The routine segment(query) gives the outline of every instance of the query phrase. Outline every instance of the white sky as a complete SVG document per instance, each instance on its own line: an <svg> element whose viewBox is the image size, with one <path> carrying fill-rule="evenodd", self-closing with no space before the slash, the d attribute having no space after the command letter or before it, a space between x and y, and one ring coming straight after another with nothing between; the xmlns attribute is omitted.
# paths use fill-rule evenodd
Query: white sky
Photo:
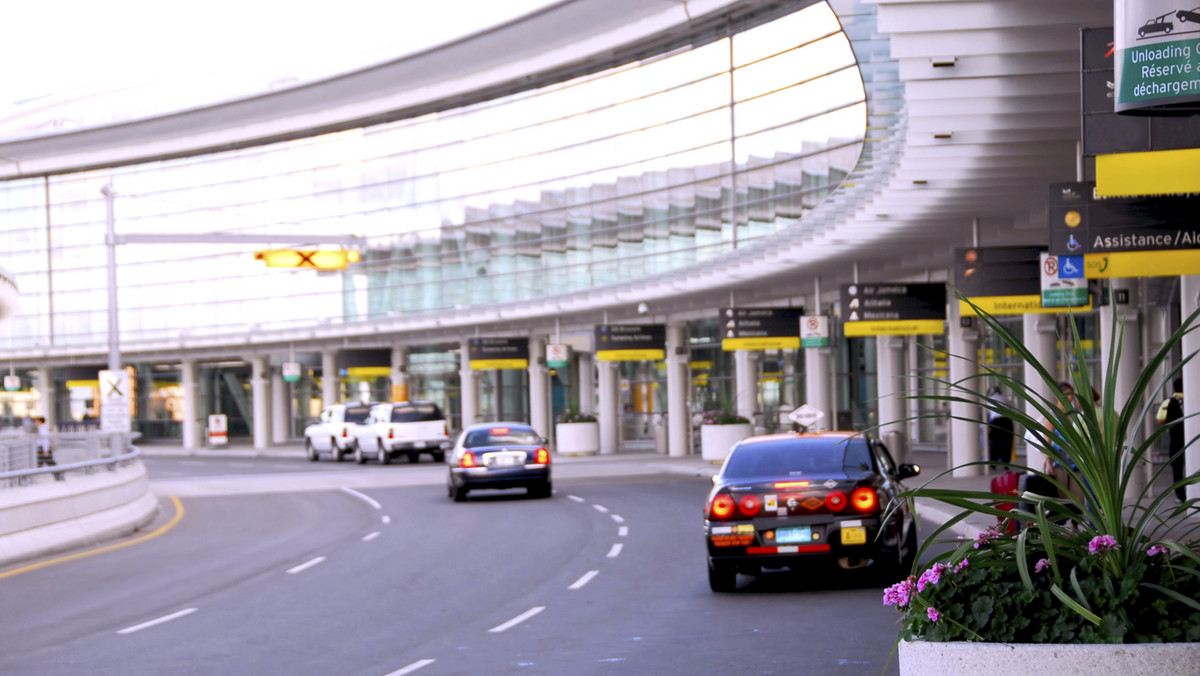
<svg viewBox="0 0 1200 676"><path fill-rule="evenodd" d="M131 85L177 81L196 82L213 96L200 98L210 100L260 91L281 78L312 79L412 52L550 4L554 0L337 0L333 2L284 2L280 0L207 0L203 3L182 3L159 0L11 0L5 3L0 57L0 117L9 104L54 93L111 90Z"/></svg>

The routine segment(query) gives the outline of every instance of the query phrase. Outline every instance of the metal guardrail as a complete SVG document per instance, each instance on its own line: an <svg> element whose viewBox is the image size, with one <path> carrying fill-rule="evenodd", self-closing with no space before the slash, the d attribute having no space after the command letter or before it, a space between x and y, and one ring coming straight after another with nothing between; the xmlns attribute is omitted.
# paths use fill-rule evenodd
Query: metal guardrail
<svg viewBox="0 0 1200 676"><path fill-rule="evenodd" d="M30 485L40 476L51 475L63 481L70 472L93 473L97 468L107 467L110 471L134 461L142 452L130 443L141 433L87 431L89 432L56 432L42 438L50 444L49 452L38 453L39 436L35 434L20 432L0 433L0 488Z"/></svg>

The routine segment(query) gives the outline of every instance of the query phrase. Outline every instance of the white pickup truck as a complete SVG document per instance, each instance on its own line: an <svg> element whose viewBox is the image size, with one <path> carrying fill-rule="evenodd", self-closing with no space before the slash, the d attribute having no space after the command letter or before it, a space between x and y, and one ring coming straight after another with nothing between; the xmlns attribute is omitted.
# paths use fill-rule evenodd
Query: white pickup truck
<svg viewBox="0 0 1200 676"><path fill-rule="evenodd" d="M355 431L360 424L364 423L375 403L361 403L359 404L336 404L325 407L317 423L308 426L305 430L305 454L310 460L317 461L322 453L328 453L333 461L341 461L344 455L355 449Z"/></svg>
<svg viewBox="0 0 1200 676"><path fill-rule="evenodd" d="M421 453L429 452L436 462L443 462L446 450L454 444L449 433L449 424L439 406L429 402L380 403L372 408L368 419L354 429L356 440L354 458L359 464L365 463L368 458L373 457L381 464L388 464L395 455L405 452L410 463L417 462Z"/></svg>

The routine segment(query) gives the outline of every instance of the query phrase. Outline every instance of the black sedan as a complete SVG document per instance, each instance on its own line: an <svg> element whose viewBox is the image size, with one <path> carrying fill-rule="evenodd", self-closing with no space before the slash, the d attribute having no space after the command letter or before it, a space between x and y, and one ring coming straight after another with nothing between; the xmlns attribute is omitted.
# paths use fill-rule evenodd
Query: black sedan
<svg viewBox="0 0 1200 676"><path fill-rule="evenodd" d="M454 447L446 459L450 466L447 483L448 495L458 502L465 501L469 490L526 488L530 497L547 498L551 496L552 490L549 452L546 439L539 434L529 424L513 422L475 424L470 426L460 434Z"/></svg>
<svg viewBox="0 0 1200 676"><path fill-rule="evenodd" d="M747 438L733 448L716 476L704 510L710 588L716 592L735 591L738 573L757 574L763 570L790 567L822 559L835 562L843 569L874 569L890 579L908 574L918 547L915 519L907 505L897 497L905 490L900 481L920 473L916 465L897 465L884 445L870 436L853 432L824 432L808 434L793 433Z"/></svg>

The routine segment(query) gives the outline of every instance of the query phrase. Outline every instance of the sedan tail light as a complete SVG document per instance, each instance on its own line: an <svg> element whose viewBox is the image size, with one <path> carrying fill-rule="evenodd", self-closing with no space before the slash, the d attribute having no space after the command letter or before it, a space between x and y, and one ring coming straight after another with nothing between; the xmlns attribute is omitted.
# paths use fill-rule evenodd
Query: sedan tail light
<svg viewBox="0 0 1200 676"><path fill-rule="evenodd" d="M856 510L863 512L867 512L875 510L878 505L878 499L874 490L868 487L859 487L851 494L851 501Z"/></svg>
<svg viewBox="0 0 1200 676"><path fill-rule="evenodd" d="M540 447L536 450L535 457L536 464L549 464L550 460L550 452L544 447Z"/></svg>
<svg viewBox="0 0 1200 676"><path fill-rule="evenodd" d="M743 496L739 502L739 509L743 516L750 518L757 515L762 505L761 500L755 495L751 494Z"/></svg>
<svg viewBox="0 0 1200 676"><path fill-rule="evenodd" d="M838 512L844 509L847 504L847 496L842 491L832 491L826 495L825 502L828 509L832 512Z"/></svg>
<svg viewBox="0 0 1200 676"><path fill-rule="evenodd" d="M478 466L474 454L470 451L464 452L459 461L459 466L463 468L473 468Z"/></svg>
<svg viewBox="0 0 1200 676"><path fill-rule="evenodd" d="M723 520L729 518L733 513L736 507L735 503L731 496L725 493L721 493L714 497L706 510L706 515L715 520Z"/></svg>

